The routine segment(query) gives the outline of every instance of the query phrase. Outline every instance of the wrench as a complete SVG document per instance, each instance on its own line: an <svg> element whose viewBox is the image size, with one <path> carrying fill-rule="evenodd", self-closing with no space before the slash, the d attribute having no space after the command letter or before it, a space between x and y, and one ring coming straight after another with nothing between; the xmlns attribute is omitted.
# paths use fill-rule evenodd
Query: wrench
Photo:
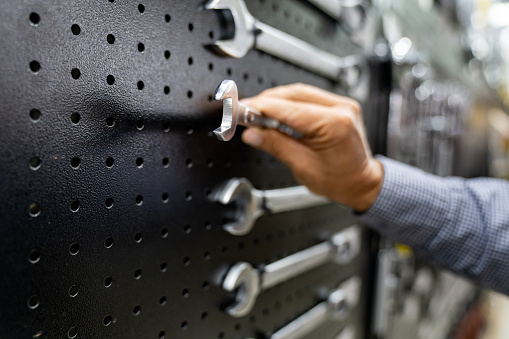
<svg viewBox="0 0 509 339"><path fill-rule="evenodd" d="M223 225L224 229L231 234L239 236L249 233L252 229L256 220L263 215L270 213L276 213L323 205L331 202L325 198L317 195L308 190L305 186L298 186L287 188L261 191L254 188L250 182L245 178L232 178L225 183L212 195L212 199L224 205L233 204L235 207L232 217L234 220Z"/></svg>
<svg viewBox="0 0 509 339"><path fill-rule="evenodd" d="M359 277L355 276L345 281L335 290L330 293L327 299L274 333L269 339L298 339L308 335L328 321L345 321L349 315L351 310L356 306L360 298L361 286L361 281ZM347 336L337 336L340 338L349 337Z"/></svg>
<svg viewBox="0 0 509 339"><path fill-rule="evenodd" d="M223 113L221 126L213 131L219 140L228 141L232 138L235 132L237 125L250 126L257 126L277 129L282 132L297 139L302 137L301 133L295 131L286 125L281 123L277 120L266 117L262 113L255 109L247 106L238 101L238 91L236 83L232 80L223 80L217 87L214 95L214 99L223 102Z"/></svg>
<svg viewBox="0 0 509 339"><path fill-rule="evenodd" d="M235 32L232 39L216 40L213 46L215 50L232 57L239 58L243 57L253 48L257 49L316 73L335 81L340 81L345 69L352 66L343 58L325 51L297 38L258 21L249 12L243 0L210 0L205 4L205 9L224 10L229 10L232 15L235 27Z"/></svg>
<svg viewBox="0 0 509 339"><path fill-rule="evenodd" d="M247 315L253 308L257 298L261 292L299 275L329 262L333 262L344 265L350 262L359 254L361 245L361 232L358 226L354 225L334 234L326 241L257 269L247 262L239 262L235 264L229 269L224 278L222 286L225 291L232 292L236 291L235 301L226 308L226 312L234 317L241 317Z"/></svg>
<svg viewBox="0 0 509 339"><path fill-rule="evenodd" d="M361 1L355 0L307 0L327 14L338 21L349 32L353 32L362 29L366 23L367 15L365 5L362 0Z"/></svg>

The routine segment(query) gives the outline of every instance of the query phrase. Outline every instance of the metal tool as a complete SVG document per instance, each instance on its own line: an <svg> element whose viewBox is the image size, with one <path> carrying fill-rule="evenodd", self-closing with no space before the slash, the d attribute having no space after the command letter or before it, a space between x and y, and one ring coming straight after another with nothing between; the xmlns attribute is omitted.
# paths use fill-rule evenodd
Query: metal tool
<svg viewBox="0 0 509 339"><path fill-rule="evenodd" d="M327 14L338 21L348 32L356 31L362 29L366 23L367 15L364 1L360 0L347 0L349 1L341 0L307 0Z"/></svg>
<svg viewBox="0 0 509 339"><path fill-rule="evenodd" d="M225 275L222 286L225 291L236 292L235 301L226 308L226 312L234 317L241 317L247 315L253 308L257 298L261 292L299 275L329 262L334 262L340 264L347 264L359 254L361 243L361 232L358 226L352 226L332 235L329 240L279 260L260 268L256 269L250 264L246 262L239 262L233 265Z"/></svg>
<svg viewBox="0 0 509 339"><path fill-rule="evenodd" d="M215 50L227 55L237 58L242 58L253 48L257 49L316 73L335 81L341 81L341 77L346 67L352 67L343 58L325 51L293 36L276 29L257 20L250 14L243 0L209 0L204 7L207 9L222 10L229 10L233 18L235 29L234 38L215 41L213 46Z"/></svg>
<svg viewBox="0 0 509 339"><path fill-rule="evenodd" d="M223 80L217 87L214 95L214 99L223 102L223 113L221 126L214 130L214 134L221 140L225 141L229 141L234 135L237 125L250 126L256 126L276 129L290 136L298 139L302 137L302 133L297 132L286 125L281 123L277 120L266 117L259 111L243 104L238 101L238 91L236 83L232 80Z"/></svg>
<svg viewBox="0 0 509 339"><path fill-rule="evenodd" d="M274 333L269 339L297 339L305 337L328 321L345 321L353 308L357 305L360 298L361 288L361 281L359 277L355 276L345 281L335 290L330 293L327 299ZM349 338L349 336L344 335L338 336L340 338Z"/></svg>
<svg viewBox="0 0 509 339"><path fill-rule="evenodd" d="M244 235L250 232L258 218L266 214L290 211L322 205L330 203L330 201L324 197L314 194L306 186L298 186L287 188L261 191L254 188L252 184L245 178L232 178L218 188L212 196L212 199L224 205L233 205L234 209L229 217L234 220L226 223L223 227L226 231L233 235Z"/></svg>

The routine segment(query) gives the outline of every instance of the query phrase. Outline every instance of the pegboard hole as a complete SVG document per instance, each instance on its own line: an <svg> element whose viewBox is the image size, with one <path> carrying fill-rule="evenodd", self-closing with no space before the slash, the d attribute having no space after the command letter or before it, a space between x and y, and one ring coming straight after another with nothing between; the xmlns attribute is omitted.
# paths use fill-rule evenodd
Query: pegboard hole
<svg viewBox="0 0 509 339"><path fill-rule="evenodd" d="M110 315L108 315L104 317L103 322L104 326L109 326L112 322L112 316Z"/></svg>
<svg viewBox="0 0 509 339"><path fill-rule="evenodd" d="M81 71L77 68L75 68L71 70L71 75L73 79L77 80L79 79L81 75Z"/></svg>
<svg viewBox="0 0 509 339"><path fill-rule="evenodd" d="M31 217L36 217L40 214L41 210L41 208L39 204L34 202L35 203L31 203L29 207L29 213Z"/></svg>
<svg viewBox="0 0 509 339"><path fill-rule="evenodd" d="M168 230L167 228L163 228L161 231L161 237L164 239L168 237Z"/></svg>
<svg viewBox="0 0 509 339"><path fill-rule="evenodd" d="M167 59L169 59L171 55L170 51L168 50L167 49L164 53L164 57Z"/></svg>
<svg viewBox="0 0 509 339"><path fill-rule="evenodd" d="M81 33L81 29L79 25L75 24L74 23L71 27L71 30L74 35L79 35Z"/></svg>
<svg viewBox="0 0 509 339"><path fill-rule="evenodd" d="M210 288L210 286L208 282L206 281L204 281L202 285L203 290L208 291Z"/></svg>
<svg viewBox="0 0 509 339"><path fill-rule="evenodd" d="M115 121L113 117L107 117L105 121L108 127L113 127L115 123Z"/></svg>
<svg viewBox="0 0 509 339"><path fill-rule="evenodd" d="M33 122L36 122L40 120L41 114L40 110L36 109L31 109L30 112L30 117Z"/></svg>
<svg viewBox="0 0 509 339"><path fill-rule="evenodd" d="M185 331L188 329L188 325L187 321L183 321L181 324L181 329Z"/></svg>
<svg viewBox="0 0 509 339"><path fill-rule="evenodd" d="M184 266L190 266L191 262L189 257L185 257L183 260Z"/></svg>
<svg viewBox="0 0 509 339"><path fill-rule="evenodd" d="M162 272L166 272L168 267L167 263L163 263L160 265L160 269Z"/></svg>
<svg viewBox="0 0 509 339"><path fill-rule="evenodd" d="M143 196L141 195L137 195L135 199L136 206L137 205L139 206L142 205L143 201Z"/></svg>
<svg viewBox="0 0 509 339"><path fill-rule="evenodd" d="M135 270L134 274L134 278L138 280L141 278L142 273L141 269L136 269L138 270Z"/></svg>
<svg viewBox="0 0 509 339"><path fill-rule="evenodd" d="M193 63L193 59L194 58L190 57L188 59L188 65L192 65Z"/></svg>
<svg viewBox="0 0 509 339"><path fill-rule="evenodd" d="M190 225L186 225L184 228L185 235L186 234L190 234L191 232L191 227Z"/></svg>
<svg viewBox="0 0 509 339"><path fill-rule="evenodd" d="M75 200L71 202L70 207L70 208L72 212L76 212L78 211L80 207L80 203L79 200Z"/></svg>
<svg viewBox="0 0 509 339"><path fill-rule="evenodd" d="M248 81L249 77L249 74L248 73L244 73L243 75L243 79L244 81Z"/></svg>
<svg viewBox="0 0 509 339"><path fill-rule="evenodd" d="M206 261L210 261L211 259L211 254L209 252L205 252L204 255L204 260Z"/></svg>
<svg viewBox="0 0 509 339"><path fill-rule="evenodd" d="M37 26L39 26L38 25L40 21L40 17L38 13L33 12L29 14L29 19L32 25Z"/></svg>
<svg viewBox="0 0 509 339"><path fill-rule="evenodd" d="M182 296L187 299L187 297L188 299L190 295L190 291L188 289L184 289L182 292Z"/></svg>
<svg viewBox="0 0 509 339"><path fill-rule="evenodd" d="M138 315L141 313L141 307L140 305L136 305L133 309L133 315L137 316Z"/></svg>
<svg viewBox="0 0 509 339"><path fill-rule="evenodd" d="M31 170L36 170L40 168L41 164L41 159L39 157L35 156L31 158L30 158L29 162Z"/></svg>
<svg viewBox="0 0 509 339"><path fill-rule="evenodd" d="M186 192L185 196L185 200L187 201L191 201L192 199L192 193L190 192Z"/></svg>
<svg viewBox="0 0 509 339"><path fill-rule="evenodd" d="M138 81L137 83L137 87L139 90L143 90L144 86L144 82L142 81Z"/></svg>
<svg viewBox="0 0 509 339"><path fill-rule="evenodd" d="M27 303L29 308L32 309L33 309L37 308L40 304L40 302L39 297L34 295L35 296L30 297Z"/></svg>
<svg viewBox="0 0 509 339"><path fill-rule="evenodd" d="M236 323L234 327L235 332L236 331L240 331L241 327L240 323Z"/></svg>
<svg viewBox="0 0 509 339"><path fill-rule="evenodd" d="M41 66L39 62L34 60L30 62L29 66L32 72L37 73L41 68Z"/></svg>
<svg viewBox="0 0 509 339"><path fill-rule="evenodd" d="M110 237L109 237L105 239L104 244L106 248L111 248L113 245L113 239Z"/></svg>
<svg viewBox="0 0 509 339"><path fill-rule="evenodd" d="M193 92L190 90L188 90L187 95L187 96L190 100L193 96Z"/></svg>
<svg viewBox="0 0 509 339"><path fill-rule="evenodd" d="M214 67L215 66L211 63L209 63L208 66L209 71L213 71Z"/></svg>
<svg viewBox="0 0 509 339"><path fill-rule="evenodd" d="M263 77L259 76L261 77L258 77L258 83L259 85L263 85L264 80Z"/></svg>
<svg viewBox="0 0 509 339"><path fill-rule="evenodd" d="M114 164L114 158L110 157L108 157L105 161L106 166L109 168L111 168Z"/></svg>
<svg viewBox="0 0 509 339"><path fill-rule="evenodd" d="M163 167L167 168L168 166L169 168L169 158L163 158L162 163Z"/></svg>
<svg viewBox="0 0 509 339"><path fill-rule="evenodd" d="M162 194L161 199L162 197L162 202L165 203L167 203L169 199L169 197L168 192L167 194L166 192Z"/></svg>
<svg viewBox="0 0 509 339"><path fill-rule="evenodd" d="M38 263L40 259L40 252L37 250L32 250L29 254L29 262L33 264Z"/></svg>
<svg viewBox="0 0 509 339"><path fill-rule="evenodd" d="M218 334L218 338L221 339L225 337L225 333L223 332L219 332Z"/></svg>
<svg viewBox="0 0 509 339"><path fill-rule="evenodd" d="M108 74L106 81L107 79L107 84L109 85L113 85L115 82L115 78L114 76L110 74L109 76Z"/></svg>
<svg viewBox="0 0 509 339"><path fill-rule="evenodd" d="M208 319L208 314L207 312L203 312L201 316L201 319L205 321L206 320Z"/></svg>
<svg viewBox="0 0 509 339"><path fill-rule="evenodd" d="M68 330L67 334L68 338L76 338L78 334L78 332L77 327L72 327Z"/></svg>
<svg viewBox="0 0 509 339"><path fill-rule="evenodd" d="M206 221L204 225L206 231L210 231L212 228L212 226L210 222L208 221Z"/></svg>
<svg viewBox="0 0 509 339"><path fill-rule="evenodd" d="M159 304L162 306L166 305L166 302L167 300L165 296L162 296L159 300Z"/></svg>
<svg viewBox="0 0 509 339"><path fill-rule="evenodd" d="M207 162L207 167L210 168L212 168L214 164L212 160L211 159L207 159L206 164Z"/></svg>
<svg viewBox="0 0 509 339"><path fill-rule="evenodd" d="M191 168L193 165L192 159L188 158L187 160L186 158L186 166L187 168Z"/></svg>
<svg viewBox="0 0 509 339"><path fill-rule="evenodd" d="M189 23L188 25L188 29L191 33L194 29L194 25L191 23Z"/></svg>
<svg viewBox="0 0 509 339"><path fill-rule="evenodd" d="M227 68L226 72L228 76L231 76L232 75L232 71L231 68Z"/></svg>
<svg viewBox="0 0 509 339"><path fill-rule="evenodd" d="M69 249L69 253L72 255L77 255L79 251L80 247L79 244L75 243L74 243L70 245Z"/></svg>
<svg viewBox="0 0 509 339"><path fill-rule="evenodd" d="M166 14L165 16L165 20L168 24L171 20L171 16L168 14Z"/></svg>
<svg viewBox="0 0 509 339"><path fill-rule="evenodd" d="M209 34L209 38L213 40L214 38L214 32L213 31L209 31L208 36Z"/></svg>
<svg viewBox="0 0 509 339"><path fill-rule="evenodd" d="M74 285L70 287L68 291L69 296L73 298L77 296L79 292L79 290L78 286Z"/></svg>
<svg viewBox="0 0 509 339"><path fill-rule="evenodd" d="M111 277L107 277L105 278L104 279L104 287L110 287L113 283L113 278Z"/></svg>
<svg viewBox="0 0 509 339"><path fill-rule="evenodd" d="M139 232L138 233L137 232L135 236L135 240L138 244L139 243L142 241L142 234L143 233Z"/></svg>
<svg viewBox="0 0 509 339"><path fill-rule="evenodd" d="M75 169L76 169L80 166L81 160L79 157L73 157L72 159L71 157L70 163L71 167Z"/></svg>
<svg viewBox="0 0 509 339"><path fill-rule="evenodd" d="M193 134L194 132L193 128L191 127L187 127L186 129L186 133L189 135Z"/></svg>
<svg viewBox="0 0 509 339"><path fill-rule="evenodd" d="M136 165L138 168L142 168L143 166L144 161L143 158L140 157L136 159Z"/></svg>
<svg viewBox="0 0 509 339"><path fill-rule="evenodd" d="M79 114L75 112L76 113L72 113L70 117L72 123L75 125L79 123L81 116L80 118L80 114Z"/></svg>
<svg viewBox="0 0 509 339"><path fill-rule="evenodd" d="M140 13L144 13L145 11L145 6L143 4L139 4L138 6L138 10Z"/></svg>
<svg viewBox="0 0 509 339"><path fill-rule="evenodd" d="M106 208L110 209L111 208L112 208L114 203L114 199L110 197L111 198L108 198L105 200L105 204Z"/></svg>
<svg viewBox="0 0 509 339"><path fill-rule="evenodd" d="M170 123L168 122L164 122L162 125L163 131L167 133L168 132L170 132Z"/></svg>
<svg viewBox="0 0 509 339"><path fill-rule="evenodd" d="M169 86L165 86L164 89L164 94L168 95L170 92L170 87Z"/></svg>
<svg viewBox="0 0 509 339"><path fill-rule="evenodd" d="M112 34L108 34L107 37L107 42L110 44L114 44L115 40L115 36Z"/></svg>
<svg viewBox="0 0 509 339"><path fill-rule="evenodd" d="M144 44L140 42L139 44L138 42L138 51L142 53L144 52L145 48Z"/></svg>

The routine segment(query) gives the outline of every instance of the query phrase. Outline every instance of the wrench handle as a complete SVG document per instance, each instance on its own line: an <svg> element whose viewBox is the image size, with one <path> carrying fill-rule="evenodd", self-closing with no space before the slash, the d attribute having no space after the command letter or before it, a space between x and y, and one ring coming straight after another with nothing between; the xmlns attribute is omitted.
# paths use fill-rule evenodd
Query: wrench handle
<svg viewBox="0 0 509 339"><path fill-rule="evenodd" d="M303 137L303 134L297 131L275 119L269 118L264 115L259 111L251 107L239 103L239 109L244 109L242 119L237 122L240 124L246 126L255 126L267 128L277 129L281 132L287 135L296 139L299 139Z"/></svg>
<svg viewBox="0 0 509 339"><path fill-rule="evenodd" d="M327 198L314 194L305 186L297 186L293 187L263 191L264 201L264 207L271 213L276 213L296 210L306 208L322 205L324 205L331 202Z"/></svg>
<svg viewBox="0 0 509 339"><path fill-rule="evenodd" d="M342 65L342 58L318 48L306 42L261 22L256 22L255 25L260 32L256 37L255 48L294 64L300 67L319 74L334 81L339 81Z"/></svg>

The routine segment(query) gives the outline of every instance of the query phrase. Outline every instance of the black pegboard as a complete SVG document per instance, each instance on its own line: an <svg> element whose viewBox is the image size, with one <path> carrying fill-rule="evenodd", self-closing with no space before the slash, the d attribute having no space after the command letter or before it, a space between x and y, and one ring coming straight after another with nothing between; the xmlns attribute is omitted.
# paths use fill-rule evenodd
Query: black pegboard
<svg viewBox="0 0 509 339"><path fill-rule="evenodd" d="M348 212L334 205L261 218L251 234L237 238L220 230L227 208L210 202L208 195L217 185L234 176L248 177L260 190L297 185L288 169L271 157L242 144L237 136L229 143L218 141L210 131L220 124L220 105L210 97L218 83L228 77L238 82L241 96L253 95L270 86L303 81L341 94L342 89L330 81L255 50L242 59L223 58L203 48L221 34L217 13L201 10L202 2L161 0L142 3L128 0L32 1L0 2L0 221L0 272L0 338L10 338L198 338L239 338L270 333L318 303L317 288L332 288L352 273L365 276L370 259L366 253L342 269L330 264L262 293L251 315L238 320L220 310L232 297L219 288L221 276L231 264L243 259L254 264L267 263L320 242L333 232L354 223ZM263 21L337 54L346 55L355 49L330 19L300 1L248 1L251 12ZM356 325L359 338L363 336L366 300L362 301L347 322ZM320 338L333 337L346 323L332 323L321 329Z"/></svg>

